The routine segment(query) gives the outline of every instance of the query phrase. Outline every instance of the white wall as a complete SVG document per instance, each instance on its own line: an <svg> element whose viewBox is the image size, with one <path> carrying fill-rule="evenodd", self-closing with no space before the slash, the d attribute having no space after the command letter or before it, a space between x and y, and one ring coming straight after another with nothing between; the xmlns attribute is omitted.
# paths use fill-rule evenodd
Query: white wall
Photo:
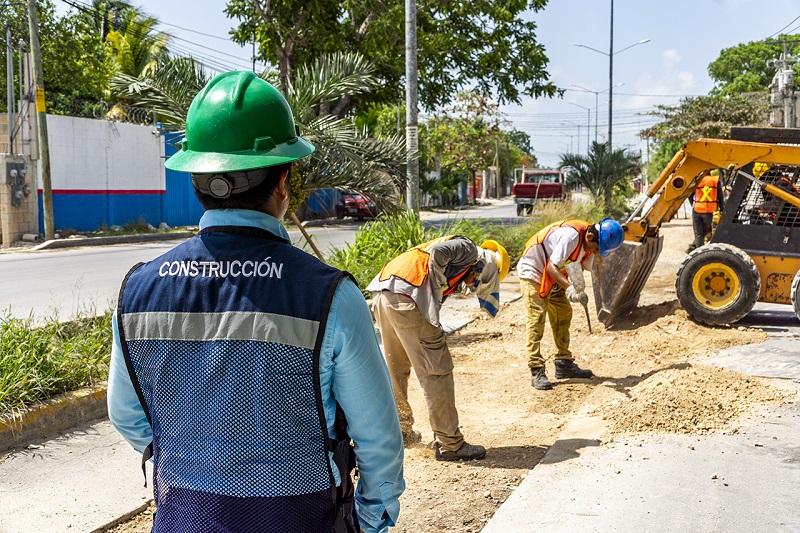
<svg viewBox="0 0 800 533"><path fill-rule="evenodd" d="M99 190L120 191L165 190L165 177L163 163L163 140L161 136L153 133L153 127L93 119L55 115L47 115L47 120L51 167L52 190ZM39 190L43 186L39 170Z"/></svg>

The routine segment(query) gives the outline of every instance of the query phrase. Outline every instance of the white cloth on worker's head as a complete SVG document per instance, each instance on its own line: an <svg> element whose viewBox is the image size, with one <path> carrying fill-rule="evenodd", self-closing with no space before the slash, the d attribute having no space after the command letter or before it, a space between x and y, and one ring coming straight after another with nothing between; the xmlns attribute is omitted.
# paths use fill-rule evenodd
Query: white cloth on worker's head
<svg viewBox="0 0 800 533"><path fill-rule="evenodd" d="M516 268L519 278L528 279L536 283L541 283L548 259L556 265L559 269L563 267L569 257L580 243L580 235L577 230L569 226L554 227L548 234L541 245L534 246L519 260ZM583 261L588 252L583 247L578 261Z"/></svg>
<svg viewBox="0 0 800 533"><path fill-rule="evenodd" d="M499 290L500 284L499 273L500 253L482 248L478 249L480 258L484 264L478 278L480 282L475 292L478 299L480 308L493 318L496 316L500 306L499 295Z"/></svg>

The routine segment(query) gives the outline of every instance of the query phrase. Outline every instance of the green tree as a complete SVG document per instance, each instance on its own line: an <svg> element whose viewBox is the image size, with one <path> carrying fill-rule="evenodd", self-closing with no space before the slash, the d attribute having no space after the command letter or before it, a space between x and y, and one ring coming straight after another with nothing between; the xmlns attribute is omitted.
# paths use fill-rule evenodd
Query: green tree
<svg viewBox="0 0 800 533"><path fill-rule="evenodd" d="M717 83L711 93L718 95L731 95L746 92L767 92L777 68L773 61L779 59L783 51L782 40L796 41L786 46L790 55L796 55L800 50L800 46L797 42L800 35L782 35L776 38L755 41L730 47L722 50L718 58L708 65L709 76Z"/></svg>
<svg viewBox="0 0 800 533"><path fill-rule="evenodd" d="M92 0L91 6L88 8L79 12L79 15L87 26L93 30L95 34L101 42L105 42L106 38L110 32L119 29L128 12L135 9L131 4L122 0Z"/></svg>
<svg viewBox="0 0 800 533"><path fill-rule="evenodd" d="M640 132L640 137L644 138L648 137L656 143L654 156L648 166L648 175L657 177L680 146L691 140L700 137L729 139L731 126L762 125L768 111L768 102L766 98L751 97L739 94L732 94L728 96L715 95L711 96L689 97L674 106L660 105L650 114L662 118L661 122Z"/></svg>
<svg viewBox="0 0 800 533"><path fill-rule="evenodd" d="M628 180L639 172L641 168L640 154L629 152L623 149L613 149L606 143L592 142L587 155L566 153L561 156L560 167L569 167L568 178L570 184L578 184L588 189L596 205L601 206L607 215L619 214L622 209L615 200L615 192L623 193L629 189Z"/></svg>
<svg viewBox="0 0 800 533"><path fill-rule="evenodd" d="M678 105L657 105L656 110L648 114L662 118L661 122L640 132L640 137L649 137L657 142L675 140L684 143L697 137L730 138L730 127L735 126L756 125L762 122L768 110L767 98L754 98L735 94L728 96L704 96L684 98Z"/></svg>
<svg viewBox="0 0 800 533"><path fill-rule="evenodd" d="M356 54L335 54L311 64L298 67L293 81L288 82L286 97L304 137L316 146L315 152L295 165L296 172L293 178L293 202L289 210L293 211L311 190L328 187L354 190L370 195L385 211L394 209L393 198L395 189L402 186L405 157L404 142L395 136L386 136L380 139L366 136L351 118L339 118L325 111L327 104L340 98L344 94L360 95L378 84L364 58ZM173 59L158 67L152 75L136 77L118 73L112 81L112 88L119 94L131 100L133 105L155 109L163 120L182 128L191 101L208 81L208 76L198 63L188 58ZM277 83L276 79L267 75L268 82Z"/></svg>
<svg viewBox="0 0 800 533"><path fill-rule="evenodd" d="M62 17L57 16L53 2L49 0L41 0L37 2L40 27L40 35L47 111L51 113L93 116L95 103L102 98L108 86L110 68L105 58L104 45L88 27L85 18L71 11ZM28 43L27 4L15 3L0 11L0 25L11 28L12 41L15 45L20 42ZM0 87L5 95L6 85L6 62L2 61L0 67ZM6 98L0 100L0 109L6 110ZM18 74L14 72L15 84L19 84Z"/></svg>
<svg viewBox="0 0 800 533"><path fill-rule="evenodd" d="M448 180L454 173L461 181L474 177L475 172L493 165L500 141L504 141L500 126L504 120L497 103L491 101L486 94L470 91L458 92L452 106L445 114L429 119L420 133L421 142L426 148L425 158L429 167L433 160L437 159L444 178Z"/></svg>
<svg viewBox="0 0 800 533"><path fill-rule="evenodd" d="M110 60L115 71L133 76L147 76L168 59L168 52L167 48L170 38L169 34L156 30L159 21L155 18L145 15L137 10L130 9L125 14L117 28L108 32L106 38Z"/></svg>
<svg viewBox="0 0 800 533"><path fill-rule="evenodd" d="M548 62L543 46L536 41L536 22L523 20L523 15L543 9L547 0L526 0L487 2L444 2L437 0L417 0L420 93L422 107L430 110L446 104L457 91L469 87L493 94L500 103L519 102L521 96L554 96L557 92L546 71ZM393 104L401 95L405 70L404 41L404 3L395 1L388 3L382 0L364 0L357 2L337 2L333 0L229 0L226 9L228 16L239 20L239 26L232 31L233 39L241 44L258 41L260 59L279 65L281 87L285 90L286 84L293 76L294 65L308 62L333 51L356 51L367 57L381 83L377 89L360 97L366 101ZM356 103L351 95L345 95L331 110L332 114L343 117Z"/></svg>
<svg viewBox="0 0 800 533"><path fill-rule="evenodd" d="M520 149L524 154L530 154L533 150L530 135L520 130L512 129L506 133L506 137L509 142Z"/></svg>

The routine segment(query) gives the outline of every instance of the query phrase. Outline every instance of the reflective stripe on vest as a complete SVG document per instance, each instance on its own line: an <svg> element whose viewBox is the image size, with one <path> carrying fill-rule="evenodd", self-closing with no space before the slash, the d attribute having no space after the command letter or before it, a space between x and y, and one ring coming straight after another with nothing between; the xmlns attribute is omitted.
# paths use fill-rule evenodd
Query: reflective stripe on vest
<svg viewBox="0 0 800 533"><path fill-rule="evenodd" d="M701 179L695 190L694 204L693 208L696 213L713 213L717 210L718 188L719 177L708 174Z"/></svg>
<svg viewBox="0 0 800 533"><path fill-rule="evenodd" d="M527 241L524 249L523 256L527 254L534 246L542 246L545 257L545 262L540 287L539 296L543 298L547 297L555 283L547 271L547 265L550 261L547 253L544 247L543 243L546 238L553 229L561 227L570 227L576 230L579 235L579 242L577 247L567 259L567 263L574 262L579 259L584 242L587 229L592 225L586 221L575 219L566 220L555 222L543 228L535 234ZM566 272L562 267L562 273Z"/></svg>
<svg viewBox="0 0 800 533"><path fill-rule="evenodd" d="M429 272L430 250L433 245L453 239L456 235L450 235L425 242L399 255L387 263L381 270L379 280L385 281L394 276L403 280L415 287L421 287L427 279ZM471 268L467 268L448 279L448 284L443 290L443 296L448 296L457 290L458 285Z"/></svg>
<svg viewBox="0 0 800 533"><path fill-rule="evenodd" d="M253 228L210 228L157 259L132 270L122 288L118 310L121 339L131 379L151 423L153 433L154 491L159 511L153 531L204 530L212 524L234 532L249 523L252 530L260 519L270 530L299 531L306 527L332 531L332 475L326 449L327 429L319 386L319 353L331 300L343 274L267 232ZM285 511L290 508L314 518L298 528L294 515Z"/></svg>

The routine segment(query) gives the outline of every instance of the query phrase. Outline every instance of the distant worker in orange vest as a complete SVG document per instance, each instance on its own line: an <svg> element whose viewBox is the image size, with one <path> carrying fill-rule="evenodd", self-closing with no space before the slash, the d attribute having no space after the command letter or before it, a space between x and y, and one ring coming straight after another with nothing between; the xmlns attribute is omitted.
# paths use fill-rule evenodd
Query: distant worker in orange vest
<svg viewBox="0 0 800 533"><path fill-rule="evenodd" d="M401 254L387 263L367 287L373 295L373 312L380 331L385 355L391 378L404 442L409 445L420 441L421 435L413 429L414 418L407 398L408 382L412 366L424 392L430 423L435 439L435 459L442 461L483 459L486 452L484 447L467 443L460 430L455 400L452 359L440 320L440 308L445 298L457 291L467 288L477 296L480 307L493 318L499 310L499 285L510 269L510 258L504 247L490 239L479 247L469 238L461 236L447 236L424 243Z"/></svg>
<svg viewBox="0 0 800 533"><path fill-rule="evenodd" d="M517 267L527 319L526 325L528 364L532 376L531 385L538 390L550 390L552 385L545 372L545 360L541 354L541 341L544 334L546 318L549 318L557 351L555 355L555 378L589 378L593 376L592 370L578 368L570 349L570 328L572 313L570 302L586 304L589 298L585 293L577 290L566 274L566 268L569 263L587 264L594 254L604 257L621 246L624 240L624 230L618 222L608 218L595 225L578 219L558 221L545 227L529 239Z"/></svg>
<svg viewBox="0 0 800 533"><path fill-rule="evenodd" d="M694 236L694 242L689 246L687 253L705 244L706 237L710 235L712 231L712 223L714 219L714 214L722 210L724 203L724 196L719 189L719 170L715 169L704 175L696 187L694 195L690 197L690 201L693 205L693 212L692 216Z"/></svg>

